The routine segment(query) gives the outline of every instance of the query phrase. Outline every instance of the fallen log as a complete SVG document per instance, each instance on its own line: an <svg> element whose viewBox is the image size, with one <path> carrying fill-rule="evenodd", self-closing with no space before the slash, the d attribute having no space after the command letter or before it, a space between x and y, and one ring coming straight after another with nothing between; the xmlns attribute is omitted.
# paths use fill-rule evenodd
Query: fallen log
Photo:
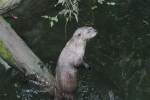
<svg viewBox="0 0 150 100"><path fill-rule="evenodd" d="M26 76L34 76L38 82L42 84L44 89L45 86L46 90L49 90L50 94L53 94L54 92L54 82L55 84L54 78L50 71L45 67L43 67L42 69L41 64L44 64L43 63L32 51L25 43L17 34L11 27L10 24L5 21L1 15L0 18L0 45L1 43L0 50L3 51L7 51L5 52L0 52L0 56L8 61L10 61L10 63L13 63L17 68L18 69ZM3 54L4 53L6 54Z"/></svg>

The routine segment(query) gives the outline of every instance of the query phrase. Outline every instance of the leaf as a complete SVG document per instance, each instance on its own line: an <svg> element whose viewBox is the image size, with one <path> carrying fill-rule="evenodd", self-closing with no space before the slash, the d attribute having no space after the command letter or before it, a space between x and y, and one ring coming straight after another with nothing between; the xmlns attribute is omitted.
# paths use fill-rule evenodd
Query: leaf
<svg viewBox="0 0 150 100"><path fill-rule="evenodd" d="M54 22L52 20L50 23L50 24L51 29L54 25Z"/></svg>
<svg viewBox="0 0 150 100"><path fill-rule="evenodd" d="M66 9L61 10L58 14L60 15L63 15L66 11Z"/></svg>
<svg viewBox="0 0 150 100"><path fill-rule="evenodd" d="M48 19L50 17L46 15L41 17L44 17L42 18Z"/></svg>
<svg viewBox="0 0 150 100"><path fill-rule="evenodd" d="M91 6L91 10L95 10L97 7L97 5L96 5L92 7Z"/></svg>
<svg viewBox="0 0 150 100"><path fill-rule="evenodd" d="M78 15L79 14L73 13L77 22L78 22Z"/></svg>
<svg viewBox="0 0 150 100"><path fill-rule="evenodd" d="M107 2L107 5L115 6L117 4L114 2Z"/></svg>
<svg viewBox="0 0 150 100"><path fill-rule="evenodd" d="M67 1L65 0L58 0L57 4L62 4L62 5Z"/></svg>
<svg viewBox="0 0 150 100"><path fill-rule="evenodd" d="M103 4L103 2L106 0L97 0L98 3Z"/></svg>
<svg viewBox="0 0 150 100"><path fill-rule="evenodd" d="M56 22L58 22L58 20L57 16L53 17L52 16L52 20Z"/></svg>

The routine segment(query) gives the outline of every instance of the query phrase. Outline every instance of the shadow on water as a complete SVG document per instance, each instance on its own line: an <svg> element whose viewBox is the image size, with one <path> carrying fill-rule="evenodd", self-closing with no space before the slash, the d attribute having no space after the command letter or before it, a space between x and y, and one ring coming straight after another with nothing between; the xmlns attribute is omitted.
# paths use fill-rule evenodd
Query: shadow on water
<svg viewBox="0 0 150 100"><path fill-rule="evenodd" d="M99 33L95 39L88 43L86 54L87 60L89 64L92 68L91 70L86 70L83 68L80 69L79 74L79 83L77 93L77 100L150 100L150 67L149 69L150 61L150 25L149 27L150 19L150 4L149 0L142 1L140 0L127 0L131 2L123 2L116 1L117 5L115 6L102 5L98 4L98 8L94 12L94 24ZM19 15L20 10L13 12L18 14L19 19L15 21L10 19L9 20L13 27L17 32L26 42L30 47L45 63L49 63L54 70L56 64L57 58L66 42L65 37L65 33L64 20L62 20L50 30L47 20L40 17L45 14L52 15L58 10L50 6L48 0L42 0L46 6L40 6L46 9L45 11L39 10L37 12L35 8L31 8L26 11L24 15ZM14 78L2 69L0 69L0 99L5 100L48 100L48 94L37 93L37 88L28 83L21 81L18 82L18 79ZM67 30L68 39L72 35L73 31L77 28L77 23L73 22L69 24ZM80 26L86 23L90 16L87 11L87 13L82 13L80 17L82 22ZM32 11L36 11L32 15L31 14ZM87 14L87 17L83 17ZM83 6L87 6L86 4Z"/></svg>

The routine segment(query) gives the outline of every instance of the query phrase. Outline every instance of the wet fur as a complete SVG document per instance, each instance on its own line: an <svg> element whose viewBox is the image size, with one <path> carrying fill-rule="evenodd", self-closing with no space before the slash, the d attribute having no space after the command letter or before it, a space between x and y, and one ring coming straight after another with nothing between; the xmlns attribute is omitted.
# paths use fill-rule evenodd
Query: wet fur
<svg viewBox="0 0 150 100"><path fill-rule="evenodd" d="M74 96L77 85L77 69L76 67L80 65L83 61L83 58L85 51L86 44L87 40L92 38L96 35L96 31L91 27L84 27L80 28L76 31L75 32L72 38L68 41L66 45L63 49L60 55L57 63L56 72L56 85L55 96L55 100L75 100L75 98ZM89 34L86 33L90 32L89 33Z"/></svg>

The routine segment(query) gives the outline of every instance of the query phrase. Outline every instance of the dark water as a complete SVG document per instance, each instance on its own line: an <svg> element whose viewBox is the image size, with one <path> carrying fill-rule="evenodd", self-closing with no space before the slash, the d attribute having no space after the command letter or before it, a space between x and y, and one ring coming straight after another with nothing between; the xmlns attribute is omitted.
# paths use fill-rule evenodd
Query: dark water
<svg viewBox="0 0 150 100"><path fill-rule="evenodd" d="M86 24L93 23L95 28L98 30L98 34L96 38L89 42L87 47L86 54L87 61L92 68L91 70L86 70L82 67L79 71L79 83L77 93L77 100L150 100L150 67L149 69L150 61L150 0L136 0L120 1L116 1L116 6L110 6L106 4L101 5L97 4L98 7L92 12L88 9L93 5L83 0L83 4L80 16L79 23L73 21L67 25L67 41L77 27L82 26ZM55 68L57 58L66 42L65 35L65 24L64 20L60 18L60 22L51 29L49 28L47 20L40 17L46 14L50 15L54 15L58 9L55 9L47 0L43 0L43 5L38 10L36 7L32 7L26 10L24 14L20 14L21 10L13 12L18 15L19 19L17 20L13 20L8 18L8 20L16 31L26 42L30 47L44 62L50 64L54 70ZM16 77L16 76L5 71L1 67L0 80L0 100L49 100L48 94L38 93L37 88L25 81L17 81L21 79ZM45 8L44 11L41 9Z"/></svg>

